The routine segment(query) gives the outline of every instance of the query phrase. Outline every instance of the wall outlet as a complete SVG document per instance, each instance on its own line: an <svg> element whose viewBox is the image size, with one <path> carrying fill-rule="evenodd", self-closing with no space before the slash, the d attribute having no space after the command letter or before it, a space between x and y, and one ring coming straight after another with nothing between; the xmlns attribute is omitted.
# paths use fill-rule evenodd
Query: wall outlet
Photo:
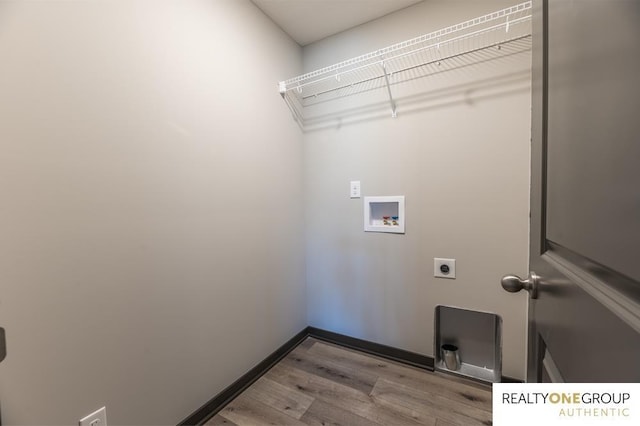
<svg viewBox="0 0 640 426"><path fill-rule="evenodd" d="M81 419L79 422L79 426L107 426L106 411L106 407L103 407L98 410Z"/></svg>
<svg viewBox="0 0 640 426"><path fill-rule="evenodd" d="M434 258L434 277L452 279L456 279L456 269L455 267L456 259Z"/></svg>

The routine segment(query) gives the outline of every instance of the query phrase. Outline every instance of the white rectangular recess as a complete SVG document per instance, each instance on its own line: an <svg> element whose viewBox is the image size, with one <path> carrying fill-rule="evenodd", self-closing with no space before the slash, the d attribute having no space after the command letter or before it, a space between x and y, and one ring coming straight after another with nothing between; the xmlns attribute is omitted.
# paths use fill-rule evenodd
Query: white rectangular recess
<svg viewBox="0 0 640 426"><path fill-rule="evenodd" d="M364 197L364 231L369 232L400 233L405 234L405 196L374 196L372 197ZM384 216L397 217L396 224L393 219L389 219L385 225Z"/></svg>

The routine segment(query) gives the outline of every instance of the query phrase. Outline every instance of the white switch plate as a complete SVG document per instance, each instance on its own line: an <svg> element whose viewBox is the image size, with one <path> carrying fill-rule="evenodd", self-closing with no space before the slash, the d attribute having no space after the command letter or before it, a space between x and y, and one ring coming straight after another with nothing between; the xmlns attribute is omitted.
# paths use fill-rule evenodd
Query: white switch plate
<svg viewBox="0 0 640 426"><path fill-rule="evenodd" d="M434 258L434 277L452 279L456 279L456 269L455 265L456 261L455 259Z"/></svg>
<svg viewBox="0 0 640 426"><path fill-rule="evenodd" d="M353 198L360 198L361 196L361 185L360 181L351 181L350 184L350 197Z"/></svg>
<svg viewBox="0 0 640 426"><path fill-rule="evenodd" d="M106 407L103 407L98 410L81 419L79 422L79 426L107 426L106 411Z"/></svg>

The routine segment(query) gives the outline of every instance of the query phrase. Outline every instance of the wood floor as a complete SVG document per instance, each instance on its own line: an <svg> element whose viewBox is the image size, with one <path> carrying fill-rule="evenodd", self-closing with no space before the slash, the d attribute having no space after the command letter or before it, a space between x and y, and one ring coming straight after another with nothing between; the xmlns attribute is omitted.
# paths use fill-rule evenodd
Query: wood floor
<svg viewBox="0 0 640 426"><path fill-rule="evenodd" d="M345 426L408 425L448 426L453 425L491 425L491 387L482 385L439 373L434 373L368 355L308 337L304 342L210 420L206 425L341 425Z"/></svg>

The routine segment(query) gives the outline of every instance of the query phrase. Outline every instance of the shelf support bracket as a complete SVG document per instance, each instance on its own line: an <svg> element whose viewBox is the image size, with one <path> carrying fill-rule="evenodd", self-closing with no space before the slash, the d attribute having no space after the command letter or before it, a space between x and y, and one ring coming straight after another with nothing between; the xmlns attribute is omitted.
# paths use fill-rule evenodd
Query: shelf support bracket
<svg viewBox="0 0 640 426"><path fill-rule="evenodd" d="M294 121L297 122L301 129L303 130L303 120L300 114L292 103L287 97L287 93L286 83L282 80L278 85L280 94L285 102L289 108L292 114Z"/></svg>
<svg viewBox="0 0 640 426"><path fill-rule="evenodd" d="M392 117L395 118L397 117L396 102L395 104L391 90L389 79L389 74L387 73L386 66L384 61L382 61L382 64L385 80L388 93L392 112Z"/></svg>

